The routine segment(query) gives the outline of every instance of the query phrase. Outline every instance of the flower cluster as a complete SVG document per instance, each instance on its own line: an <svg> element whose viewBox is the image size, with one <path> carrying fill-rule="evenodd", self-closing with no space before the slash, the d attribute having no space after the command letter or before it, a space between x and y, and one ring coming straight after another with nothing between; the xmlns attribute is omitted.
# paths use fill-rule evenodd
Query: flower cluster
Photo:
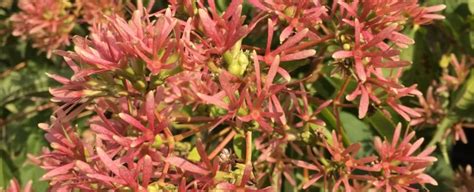
<svg viewBox="0 0 474 192"><path fill-rule="evenodd" d="M92 25L105 22L107 15L120 14L124 12L124 2L112 0L99 1L101 0L85 1L55 0L19 0L18 7L22 11L11 16L10 20L13 25L13 36L19 36L24 39L28 39L32 41L33 47L47 53L49 58L53 51L70 44L70 35L74 27L78 27L81 19Z"/></svg>
<svg viewBox="0 0 474 192"><path fill-rule="evenodd" d="M466 82L469 63L468 65L464 56L460 63L454 54L444 55L440 61L440 65L443 69L441 79L440 77L440 82L433 82L433 85L429 87L426 92L425 97L419 96L418 97L420 107L414 108L421 116L413 119L410 123L410 125L424 127L435 126L442 123L445 120L450 118L450 108L453 108L454 104L450 103L450 93L461 89L461 85ZM460 141L464 143L469 143L463 128L472 128L473 126L471 120L460 118L454 118L447 129L445 130L444 137L451 135L453 135L455 141Z"/></svg>
<svg viewBox="0 0 474 192"><path fill-rule="evenodd" d="M49 181L52 190L121 190L144 191L173 190L183 191L196 190L278 191L284 182L307 189L323 179L325 188L353 190L365 187L379 189L411 190L413 184L438 184L423 171L436 159L430 156L432 147L416 153L423 139L411 143L415 132L401 136L401 125L397 126L392 141L376 139L374 144L378 154L362 157L358 154L362 144L348 142L341 124L339 111L344 107L358 105L360 118L366 118L370 104L384 110L387 105L407 120L420 116L419 112L401 104L399 98L421 94L415 86L405 87L398 80L404 67L411 63L399 59L400 49L415 43L401 32L403 25L428 23L442 17L433 13L444 6L422 7L414 1L336 1L329 7L319 0L304 1L253 0L249 1L256 11L249 20L245 17L243 0L234 0L224 7L213 0L203 1L170 1L167 8L152 13L139 1L129 20L118 14L102 15L107 21L92 27L88 37L73 37L74 51L57 51L73 71L72 77L68 78L53 74L47 74L63 85L50 90L54 101L62 103L49 124L40 124L51 147L33 160L48 172L42 178ZM311 83L318 80L317 65L314 72L305 73L304 67L323 64L325 58L329 61L325 67L342 86L333 96L325 97L314 93ZM77 125L77 119L87 118L85 130ZM303 167L304 177L296 177L294 173ZM378 6L381 2L391 6ZM89 15L96 18L97 11ZM273 35L280 35L275 41Z"/></svg>
<svg viewBox="0 0 474 192"><path fill-rule="evenodd" d="M42 1L34 0L20 0L18 6L23 11L14 15L9 19L13 22L14 28L13 35L20 36L25 39L28 38L32 39L33 43L33 47L38 48L44 51L48 51L48 55L51 55L52 51L70 43L69 34L74 26L74 21L75 17L69 13L69 9L71 9L72 4L67 1L49 0Z"/></svg>
<svg viewBox="0 0 474 192"><path fill-rule="evenodd" d="M292 160L295 166L316 172L302 187L306 188L313 184L320 179L324 178L324 183L333 182L332 187L332 191L338 191L341 185L347 191L369 190L398 191L417 191L410 185L415 184L424 184L428 183L434 185L438 184L432 177L422 172L430 165L438 159L429 155L436 149L432 146L417 154L415 153L420 147L423 141L423 137L411 144L411 141L415 135L415 131L405 135L401 135L401 124L397 125L392 140L382 140L378 137L375 138L374 145L377 152L377 156L374 155L362 157L357 157L357 155L362 146L357 143L351 145L346 148L333 131L332 136L332 144L325 143L325 148L329 153L331 158L326 161L318 160L312 152L308 150L309 158L311 163L299 160ZM400 137L404 139L399 141Z"/></svg>

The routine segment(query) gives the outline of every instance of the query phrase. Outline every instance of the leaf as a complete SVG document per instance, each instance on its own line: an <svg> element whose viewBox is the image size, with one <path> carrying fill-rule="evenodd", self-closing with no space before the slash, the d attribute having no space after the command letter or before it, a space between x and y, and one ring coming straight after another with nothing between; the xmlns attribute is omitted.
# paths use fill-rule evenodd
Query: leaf
<svg viewBox="0 0 474 192"><path fill-rule="evenodd" d="M415 46L409 46L408 48L404 49L403 48L400 55L400 59L403 60L409 61L413 61L413 59L415 51ZM415 27L411 28L407 28L404 30L406 35L412 39L416 38L415 37L416 32L418 31L419 27Z"/></svg>
<svg viewBox="0 0 474 192"><path fill-rule="evenodd" d="M35 191L47 191L48 186L48 182L44 181L40 181L39 178L41 178L41 176L45 174L44 170L39 167L35 165L28 164L28 165L23 166L18 170L20 182L24 184L31 180L32 180Z"/></svg>
<svg viewBox="0 0 474 192"><path fill-rule="evenodd" d="M62 74L65 72L61 72L59 67L54 65L49 62L39 64L34 61L30 61L25 63L21 63L13 67L9 68L0 67L0 71L10 71L7 73L5 72L1 73L2 77L0 77L0 106L3 106L8 103L22 99L30 99L30 96L40 96L44 98L49 97L48 90L49 87L53 87L56 83L47 76L46 73L47 72L58 74Z"/></svg>
<svg viewBox="0 0 474 192"><path fill-rule="evenodd" d="M431 146L441 141L442 138L447 129L451 128L455 123L459 121L460 118L465 117L472 117L474 114L474 69L472 69L470 73L469 77L462 86L460 90L455 93L455 99L453 100L447 115L438 125L434 135L432 139L428 145Z"/></svg>
<svg viewBox="0 0 474 192"><path fill-rule="evenodd" d="M201 158L198 151L196 147L193 147L193 148L189 153L187 156L187 159L192 161L194 162L198 162L202 159Z"/></svg>
<svg viewBox="0 0 474 192"><path fill-rule="evenodd" d="M233 139L233 149L235 153L239 159L244 159L245 153L245 137L241 134L236 134Z"/></svg>
<svg viewBox="0 0 474 192"><path fill-rule="evenodd" d="M474 14L474 1L470 0L468 2L468 7L471 13Z"/></svg>
<svg viewBox="0 0 474 192"><path fill-rule="evenodd" d="M392 138L394 130L395 130L395 125L392 120L388 119L383 112L377 109L377 110L374 114L367 118L369 122L376 131L383 137L388 138Z"/></svg>
<svg viewBox="0 0 474 192"><path fill-rule="evenodd" d="M451 109L457 116L462 117L471 117L474 113L474 69L471 69L469 77L465 82L460 90L455 94L455 98L452 103L451 108Z"/></svg>
<svg viewBox="0 0 474 192"><path fill-rule="evenodd" d="M454 182L453 178L457 178L454 176L454 172L450 165L444 160L438 152L435 157L439 160L434 164L435 165L429 167L426 172L427 174L431 176L437 181L439 185L437 186L427 185L427 186L429 190L427 191L453 191L453 188Z"/></svg>
<svg viewBox="0 0 474 192"><path fill-rule="evenodd" d="M6 186L9 184L9 180L13 178L13 170L11 169L15 168L11 166L13 166L12 163L7 162L8 157L7 154L6 155L2 149L0 152L0 186Z"/></svg>
<svg viewBox="0 0 474 192"><path fill-rule="evenodd" d="M346 132L349 139L352 143L362 142L364 141L371 140L374 136L373 132L367 124L357 118L357 117L352 114L345 112L341 112L340 115L341 120L345 131Z"/></svg>

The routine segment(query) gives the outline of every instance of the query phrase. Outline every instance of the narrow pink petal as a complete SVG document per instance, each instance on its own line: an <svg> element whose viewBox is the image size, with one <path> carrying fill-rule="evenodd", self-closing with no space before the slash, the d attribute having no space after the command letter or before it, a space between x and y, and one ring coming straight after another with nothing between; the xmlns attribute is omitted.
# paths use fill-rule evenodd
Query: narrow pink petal
<svg viewBox="0 0 474 192"><path fill-rule="evenodd" d="M190 162L180 157L172 156L165 158L165 161L174 166L183 170L194 173L202 175L206 175L210 173L210 171L205 169Z"/></svg>
<svg viewBox="0 0 474 192"><path fill-rule="evenodd" d="M26 192L32 192L33 191L32 188L32 180L29 180L25 186L23 191Z"/></svg>
<svg viewBox="0 0 474 192"><path fill-rule="evenodd" d="M62 84L66 84L70 83L70 80L64 77L54 74L52 74L46 73L46 74L48 77L53 79L57 81Z"/></svg>
<svg viewBox="0 0 474 192"><path fill-rule="evenodd" d="M347 11L347 14L348 12L350 16L356 16L357 14L355 10L346 3L343 1L340 0L336 2Z"/></svg>
<svg viewBox="0 0 474 192"><path fill-rule="evenodd" d="M119 113L119 117L123 120L139 130L144 132L147 131L147 128L144 126L137 120L133 117L125 113Z"/></svg>
<svg viewBox="0 0 474 192"><path fill-rule="evenodd" d="M409 150L406 155L408 156L412 154L420 147L424 140L424 138L422 138L418 139L413 145L411 145Z"/></svg>
<svg viewBox="0 0 474 192"><path fill-rule="evenodd" d="M280 102L276 96L274 95L272 95L271 98L273 104L276 110L276 112L283 114L279 117L280 122L284 125L288 124L287 123L286 115L285 114L283 108L280 103Z"/></svg>
<svg viewBox="0 0 474 192"><path fill-rule="evenodd" d="M266 91L268 91L268 89L272 83L275 77L276 76L280 61L280 57L278 56L276 56L271 65L267 75L264 87L265 92Z"/></svg>
<svg viewBox="0 0 474 192"><path fill-rule="evenodd" d="M201 9L199 9L199 15L202 22L200 23L202 23L205 30L209 35L218 45L222 45L223 44L223 40L221 35L217 32L215 27L216 25L215 21L211 19L207 12L205 10Z"/></svg>
<svg viewBox="0 0 474 192"><path fill-rule="evenodd" d="M319 167L307 162L299 160L292 160L292 163L297 166L303 168L311 170L320 171L320 168Z"/></svg>
<svg viewBox="0 0 474 192"><path fill-rule="evenodd" d="M100 181L108 183L116 183L124 185L127 184L123 179L114 178L100 174L86 174L87 177L99 180Z"/></svg>
<svg viewBox="0 0 474 192"><path fill-rule="evenodd" d="M279 74L288 82L292 81L291 80L291 77L289 73L284 69L282 67L278 67L278 71L277 69L278 74Z"/></svg>
<svg viewBox="0 0 474 192"><path fill-rule="evenodd" d="M293 31L293 27L290 25L286 27L281 33L279 38L280 42L280 43L284 41L290 36Z"/></svg>
<svg viewBox="0 0 474 192"><path fill-rule="evenodd" d="M76 160L75 165L75 167L81 171L83 173L93 173L95 172L89 164L85 162L80 160Z"/></svg>
<svg viewBox="0 0 474 192"><path fill-rule="evenodd" d="M261 76L260 65L257 55L256 51L253 51L252 56L254 62L254 66L256 75L257 93L260 94L261 92L262 87L261 84Z"/></svg>
<svg viewBox="0 0 474 192"><path fill-rule="evenodd" d="M68 173L74 166L74 163L70 163L63 165L49 171L44 175L40 178L43 180L47 180L51 179L56 176Z"/></svg>
<svg viewBox="0 0 474 192"><path fill-rule="evenodd" d="M261 0L248 0L249 3L253 5L253 6L265 11L271 10L270 9L263 5L260 1Z"/></svg>
<svg viewBox="0 0 474 192"><path fill-rule="evenodd" d="M213 96L211 96L199 93L196 93L197 96L204 101L211 104L215 105L219 107L227 110L229 109L228 104L223 101L222 100L221 98L215 95Z"/></svg>
<svg viewBox="0 0 474 192"><path fill-rule="evenodd" d="M323 175L321 174L316 174L318 175L314 175L311 179L304 183L305 184L301 187L304 189L306 189L313 184L319 180Z"/></svg>
<svg viewBox="0 0 474 192"><path fill-rule="evenodd" d="M8 192L20 192L21 188L17 180L15 179L11 179L10 181L10 185L7 189Z"/></svg>
<svg viewBox="0 0 474 192"><path fill-rule="evenodd" d="M283 55L281 58L281 61L291 61L305 59L314 55L317 52L314 50L304 50L295 53Z"/></svg>
<svg viewBox="0 0 474 192"><path fill-rule="evenodd" d="M333 53L332 57L335 59L339 59L351 57L353 56L353 52L351 51L338 51L334 53Z"/></svg>
<svg viewBox="0 0 474 192"><path fill-rule="evenodd" d="M391 38L393 41L408 45L411 45L415 43L415 41L409 37L403 34L397 32L393 32Z"/></svg>
<svg viewBox="0 0 474 192"><path fill-rule="evenodd" d="M359 78L359 79L362 83L366 81L367 80L367 76L364 66L364 64L363 64L361 59L359 58L355 58L355 71L357 75Z"/></svg>
<svg viewBox="0 0 474 192"><path fill-rule="evenodd" d="M237 188L238 187L233 184L227 182L223 182L216 185L216 187L217 190L222 190L235 191Z"/></svg>
<svg viewBox="0 0 474 192"><path fill-rule="evenodd" d="M426 174L421 174L416 177L422 181L422 183L429 183L429 184L437 186L438 184L436 180L430 176Z"/></svg>
<svg viewBox="0 0 474 192"><path fill-rule="evenodd" d="M99 147L96 148L96 149L98 157L100 158L103 163L104 166L115 174L115 175L120 176L119 165L115 162L107 155L105 151L104 151Z"/></svg>
<svg viewBox="0 0 474 192"><path fill-rule="evenodd" d="M155 96L153 91L150 91L146 96L146 101L145 105L146 114L149 126L151 131L153 131L155 130L154 126L155 122L155 100L154 96Z"/></svg>
<svg viewBox="0 0 474 192"><path fill-rule="evenodd" d="M306 28L297 33L293 36L289 38L288 39L288 40L277 48L277 49L272 52L272 54L278 54L282 52L291 47L292 47L297 44L304 38L305 38L309 30Z"/></svg>
<svg viewBox="0 0 474 192"><path fill-rule="evenodd" d="M359 49L360 43L361 34L362 26L360 24L359 20L356 18L354 22L355 38L355 45L354 45L356 49Z"/></svg>
<svg viewBox="0 0 474 192"><path fill-rule="evenodd" d="M381 42L385 39L389 37L396 28L398 26L394 25L391 25L385 28L372 38L368 43L363 46L363 49L366 49L372 47L377 44Z"/></svg>
<svg viewBox="0 0 474 192"><path fill-rule="evenodd" d="M269 55L270 54L271 44L273 38L274 28L274 24L270 18L269 17L267 24L268 28L267 37L266 48L265 55Z"/></svg>
<svg viewBox="0 0 474 192"><path fill-rule="evenodd" d="M399 140L401 132L401 125L402 127L401 123L398 123L395 129L394 135L393 135L392 139L391 143L392 141L391 147L395 149L396 146Z"/></svg>
<svg viewBox="0 0 474 192"><path fill-rule="evenodd" d="M425 6L425 10L428 12L437 12L445 9L446 7L446 5L442 4L438 5L437 5L426 7Z"/></svg>
<svg viewBox="0 0 474 192"><path fill-rule="evenodd" d="M147 155L145 155L143 159L143 166L142 171L143 175L142 180L142 186L147 187L149 183L153 172L152 161L151 157Z"/></svg>
<svg viewBox="0 0 474 192"><path fill-rule="evenodd" d="M359 106L359 116L357 116L361 119L365 117L368 110L369 104L369 96L367 90L363 87L361 87L361 96Z"/></svg>

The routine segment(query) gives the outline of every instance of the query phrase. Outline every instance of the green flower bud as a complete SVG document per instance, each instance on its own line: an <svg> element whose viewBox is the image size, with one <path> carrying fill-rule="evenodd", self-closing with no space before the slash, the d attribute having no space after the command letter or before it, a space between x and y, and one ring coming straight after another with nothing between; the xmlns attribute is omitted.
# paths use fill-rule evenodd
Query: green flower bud
<svg viewBox="0 0 474 192"><path fill-rule="evenodd" d="M223 58L224 56L224 60L227 64L228 68L227 68L229 72L237 76L241 76L244 74L247 67L250 62L248 57L246 53L244 51L240 50L241 44L241 40L234 45L232 49L224 53Z"/></svg>
<svg viewBox="0 0 474 192"><path fill-rule="evenodd" d="M351 45L347 43L346 43L344 44L343 45L343 49L347 51L351 50Z"/></svg>
<svg viewBox="0 0 474 192"><path fill-rule="evenodd" d="M448 54L444 54L441 58L439 62L439 66L442 68L447 68L449 66L450 60L450 55Z"/></svg>
<svg viewBox="0 0 474 192"><path fill-rule="evenodd" d="M163 140L161 136L158 134L157 134L154 139L154 141L152 145L153 148L157 148L161 147L162 143L163 145Z"/></svg>
<svg viewBox="0 0 474 192"><path fill-rule="evenodd" d="M285 8L284 11L283 11L286 16L291 17L291 18L295 16L297 8L296 6L289 6Z"/></svg>
<svg viewBox="0 0 474 192"><path fill-rule="evenodd" d="M84 90L83 93L84 95L88 97L92 97L99 96L105 94L101 91L95 90L86 89L88 90Z"/></svg>

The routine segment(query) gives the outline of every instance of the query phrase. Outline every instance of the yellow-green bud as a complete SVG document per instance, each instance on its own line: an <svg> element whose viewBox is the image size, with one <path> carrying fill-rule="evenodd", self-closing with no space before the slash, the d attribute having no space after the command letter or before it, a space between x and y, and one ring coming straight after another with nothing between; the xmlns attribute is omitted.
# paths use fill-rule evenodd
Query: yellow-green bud
<svg viewBox="0 0 474 192"><path fill-rule="evenodd" d="M159 134L157 134L154 139L154 141L152 145L152 147L157 148L161 147L162 143L163 145L163 140Z"/></svg>
<svg viewBox="0 0 474 192"><path fill-rule="evenodd" d="M344 44L343 45L343 49L347 51L351 50L351 45L347 43L346 43Z"/></svg>
<svg viewBox="0 0 474 192"><path fill-rule="evenodd" d="M449 54L444 54L441 58L439 62L439 66L442 68L446 68L448 67L450 62L450 58Z"/></svg>
<svg viewBox="0 0 474 192"><path fill-rule="evenodd" d="M284 14L289 17L291 17L291 18L295 16L297 7L295 6L289 6L284 9Z"/></svg>
<svg viewBox="0 0 474 192"><path fill-rule="evenodd" d="M101 95L104 93L101 91L94 90L86 89L88 90L84 90L83 93L85 96L92 97Z"/></svg>

